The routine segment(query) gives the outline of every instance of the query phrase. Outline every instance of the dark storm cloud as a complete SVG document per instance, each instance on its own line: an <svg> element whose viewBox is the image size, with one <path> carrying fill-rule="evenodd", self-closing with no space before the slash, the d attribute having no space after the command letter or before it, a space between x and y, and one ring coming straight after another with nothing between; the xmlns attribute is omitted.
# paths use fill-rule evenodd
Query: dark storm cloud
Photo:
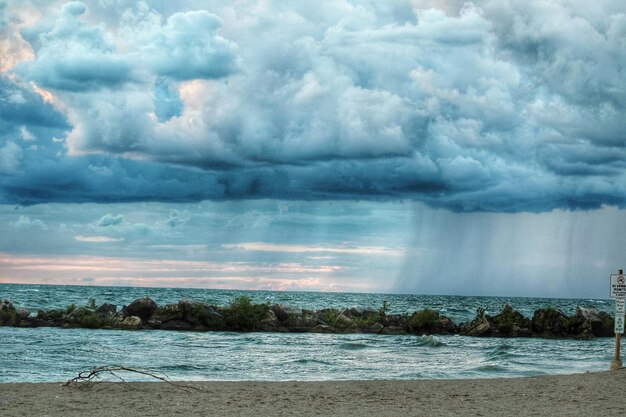
<svg viewBox="0 0 626 417"><path fill-rule="evenodd" d="M11 127L23 125L29 127L34 126L60 128L69 128L64 116L52 106L45 102L33 89L28 86L18 84L0 75L0 134L6 134Z"/></svg>
<svg viewBox="0 0 626 417"><path fill-rule="evenodd" d="M29 152L35 152L42 155L45 151L40 151L37 136L44 135L48 142L52 142L50 134L63 135L65 129L70 127L61 113L43 100L33 89L26 85L15 83L0 75L0 173L3 177L0 182L9 183L19 176L24 175L28 168L24 171L23 161Z"/></svg>
<svg viewBox="0 0 626 417"><path fill-rule="evenodd" d="M212 190L202 175L195 175L184 170L151 163L143 164L129 160L119 160L114 157L92 157L70 158L60 160L51 159L21 162L27 167L22 171L27 174L0 179L0 186L4 199L3 203L32 204L42 203L46 201L67 202L110 202L121 201L128 202L161 200L184 201L214 197L211 192L198 193L203 189Z"/></svg>
<svg viewBox="0 0 626 417"><path fill-rule="evenodd" d="M470 3L430 1L420 8L407 1L392 4L333 2L320 10L307 2L199 3L173 11L172 6L119 1L114 11L107 2L54 4L38 23L20 29L34 56L9 70L13 77L49 89L61 106L70 125L62 145L39 145L39 155L26 140L5 139L0 148L3 171L15 173L1 182L4 201L27 204L50 201L116 201L263 198L310 199L412 199L458 211L543 211L555 208L595 208L607 204L623 207L626 201L626 48L626 6L611 1L575 2L537 0L528 2L489 1ZM25 116L5 105L2 118L6 130L33 137L29 116L48 126L56 111L42 102L39 111ZM0 91L17 88L7 80ZM19 3L10 2L7 11L18 9Z"/></svg>

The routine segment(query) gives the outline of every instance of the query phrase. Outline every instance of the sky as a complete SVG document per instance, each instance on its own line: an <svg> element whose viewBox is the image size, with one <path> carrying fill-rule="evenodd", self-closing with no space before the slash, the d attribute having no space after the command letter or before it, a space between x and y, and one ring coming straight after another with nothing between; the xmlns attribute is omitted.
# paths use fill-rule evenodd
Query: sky
<svg viewBox="0 0 626 417"><path fill-rule="evenodd" d="M101 0L86 1L0 0L0 283L68 284L560 297L608 297L608 276L626 263L626 3L613 1L512 0L282 1L260 0L153 1Z"/></svg>

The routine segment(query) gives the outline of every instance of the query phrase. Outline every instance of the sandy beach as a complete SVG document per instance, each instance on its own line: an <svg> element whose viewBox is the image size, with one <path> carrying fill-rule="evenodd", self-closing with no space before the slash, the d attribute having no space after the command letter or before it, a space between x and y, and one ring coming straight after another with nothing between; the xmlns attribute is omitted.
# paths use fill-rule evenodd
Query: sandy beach
<svg viewBox="0 0 626 417"><path fill-rule="evenodd" d="M206 416L498 416L613 416L626 412L626 370L558 376L505 379L385 381L285 382L176 382L196 389L186 389L159 382L133 383L101 383L86 389L52 383L22 383L0 384L0 416L166 416L183 415Z"/></svg>

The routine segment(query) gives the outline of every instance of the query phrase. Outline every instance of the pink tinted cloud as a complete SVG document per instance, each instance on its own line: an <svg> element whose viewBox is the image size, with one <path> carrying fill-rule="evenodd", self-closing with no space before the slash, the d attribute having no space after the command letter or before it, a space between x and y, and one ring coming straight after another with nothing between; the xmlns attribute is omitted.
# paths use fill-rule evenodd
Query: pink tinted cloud
<svg viewBox="0 0 626 417"><path fill-rule="evenodd" d="M298 245L278 244L259 242L248 242L244 243L223 245L223 248L230 249L250 251L271 252L298 253L322 253L349 254L369 256L374 255L397 256L402 256L404 252L400 249L380 246L351 246L347 245L333 246Z"/></svg>
<svg viewBox="0 0 626 417"><path fill-rule="evenodd" d="M96 243L98 243L119 242L124 240L124 238L114 238L103 236L93 236L75 235L74 239L81 242Z"/></svg>
<svg viewBox="0 0 626 417"><path fill-rule="evenodd" d="M17 256L6 254L0 254L0 283L98 285L162 287L186 287L238 289L293 290L369 290L369 285L356 283L344 284L338 275L343 271L343 267L336 265L308 265L296 262L271 264L247 262L221 262L178 260L162 260L92 256Z"/></svg>

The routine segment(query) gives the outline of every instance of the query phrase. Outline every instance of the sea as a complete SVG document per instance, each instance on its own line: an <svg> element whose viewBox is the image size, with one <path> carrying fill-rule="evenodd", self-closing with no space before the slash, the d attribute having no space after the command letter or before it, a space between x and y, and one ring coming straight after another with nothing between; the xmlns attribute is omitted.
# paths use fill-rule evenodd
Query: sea
<svg viewBox="0 0 626 417"><path fill-rule="evenodd" d="M191 332L148 330L134 331L81 329L0 327L0 383L17 382L60 382L69 380L82 371L104 366L120 366L149 371L176 381L261 381L392 380L520 377L608 370L614 351L614 339L571 340L479 338L459 336L285 333ZM18 308L23 307L34 313L39 309L65 308L68 304L87 305L92 298L99 305L106 302L120 307L146 295L161 305L175 303L182 299L192 299L215 305L227 305L237 297L248 296L256 303L273 303L309 309L357 307L379 309L386 300L391 313L409 313L426 308L432 308L449 317L457 324L472 321L479 307L485 307L488 314L497 314L506 302L530 319L536 309L553 306L572 316L578 305L612 313L614 301L599 299L565 299L319 292L290 292L163 288L0 284L0 299L8 299ZM124 380L151 380L149 376L131 373Z"/></svg>

